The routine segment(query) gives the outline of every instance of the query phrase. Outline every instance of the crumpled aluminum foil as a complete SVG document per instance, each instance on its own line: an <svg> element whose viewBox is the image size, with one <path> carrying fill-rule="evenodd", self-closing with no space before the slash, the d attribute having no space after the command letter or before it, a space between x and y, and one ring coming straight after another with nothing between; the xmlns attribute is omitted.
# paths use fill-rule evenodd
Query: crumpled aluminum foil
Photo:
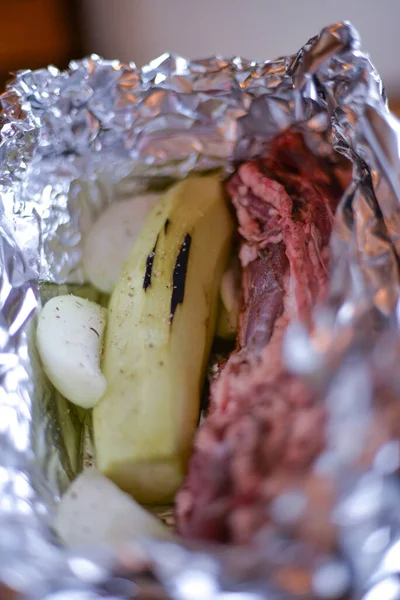
<svg viewBox="0 0 400 600"><path fill-rule="evenodd" d="M400 124L388 111L381 80L361 48L357 32L349 23L339 23L323 30L295 55L263 63L215 57L197 62L166 54L141 69L95 57L72 63L67 73L53 68L20 72L0 99L0 194L2 202L0 249L0 593L10 589L26 597L43 599L152 598L242 600L297 598L362 598L369 600L400 598L400 492L398 474L400 463L400 420L397 415L400 392L399 280L398 259L400 253L399 192L399 156ZM289 522L268 537L261 534L253 547L238 549L149 541L122 549L117 555L103 548L81 556L62 549L51 529L52 515L59 495L83 463L83 442L89 430L86 415L68 406L41 375L32 335L37 304L69 288L79 293L85 282L81 263L82 239L104 206L143 189L162 187L191 171L218 168L231 172L235 162L267 152L270 140L290 126L302 131L311 152L331 157L334 169L335 149L353 162L353 180L338 209L331 245L333 261L329 300L315 312L310 330L295 322L288 331L284 352L288 366L317 388L330 416L326 448L314 470L334 490L324 520L336 543L318 550L294 535ZM300 487L282 498L280 514L302 515L298 507L312 501Z"/></svg>

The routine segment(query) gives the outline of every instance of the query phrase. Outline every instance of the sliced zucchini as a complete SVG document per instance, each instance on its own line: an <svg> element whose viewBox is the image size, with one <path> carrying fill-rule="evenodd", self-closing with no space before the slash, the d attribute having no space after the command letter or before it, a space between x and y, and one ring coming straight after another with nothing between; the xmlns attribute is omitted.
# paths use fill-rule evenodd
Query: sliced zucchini
<svg viewBox="0 0 400 600"><path fill-rule="evenodd" d="M216 323L220 283L229 255L233 230L233 223L218 176L191 177L176 185L163 195L154 208L135 245L111 297L103 358L103 371L107 380L107 391L93 412L94 436L98 469L142 503L166 503L172 499L184 476L199 415L200 398Z"/></svg>

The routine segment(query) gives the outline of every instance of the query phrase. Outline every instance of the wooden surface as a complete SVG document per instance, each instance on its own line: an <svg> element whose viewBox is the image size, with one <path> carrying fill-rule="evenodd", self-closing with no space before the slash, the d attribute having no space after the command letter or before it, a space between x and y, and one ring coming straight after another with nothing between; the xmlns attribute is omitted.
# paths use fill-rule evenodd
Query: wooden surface
<svg viewBox="0 0 400 600"><path fill-rule="evenodd" d="M392 112L399 118L400 118L400 100L396 99L392 100L389 99L389 107Z"/></svg>
<svg viewBox="0 0 400 600"><path fill-rule="evenodd" d="M28 68L36 69L51 63L63 68L67 65L71 58L78 58L80 54L80 34L78 24L76 0L0 0L0 77L3 81L9 77L9 73L19 69Z"/></svg>

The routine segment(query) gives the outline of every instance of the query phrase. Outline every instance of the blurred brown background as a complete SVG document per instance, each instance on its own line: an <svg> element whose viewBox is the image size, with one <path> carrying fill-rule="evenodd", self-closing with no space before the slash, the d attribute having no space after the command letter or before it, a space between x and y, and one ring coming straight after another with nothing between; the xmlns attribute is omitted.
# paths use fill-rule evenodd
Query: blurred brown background
<svg viewBox="0 0 400 600"><path fill-rule="evenodd" d="M10 78L9 74L19 69L28 68L36 69L51 63L63 68L67 66L69 61L73 57L79 57L82 53L82 44L80 10L77 0L0 0L0 87L4 87L5 81Z"/></svg>
<svg viewBox="0 0 400 600"><path fill-rule="evenodd" d="M398 69L398 24L400 20L400 0L336 0L328 3L317 0L246 0L112 0L0 0L0 91L11 73L23 68L37 69L50 63L64 69L70 60L95 52L108 58L119 58L125 61L132 60L141 65L165 51L177 52L190 57L199 57L217 53L227 56L238 54L249 58L264 59L294 52L310 37L315 34L324 26L343 19L351 20L360 32L364 49L370 52L371 58L383 78L393 109L400 113L400 73Z"/></svg>

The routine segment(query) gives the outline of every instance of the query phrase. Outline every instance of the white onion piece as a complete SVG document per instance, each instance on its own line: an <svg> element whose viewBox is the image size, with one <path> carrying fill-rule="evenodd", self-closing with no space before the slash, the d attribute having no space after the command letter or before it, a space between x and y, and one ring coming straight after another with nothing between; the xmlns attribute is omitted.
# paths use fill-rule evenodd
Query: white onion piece
<svg viewBox="0 0 400 600"><path fill-rule="evenodd" d="M122 272L125 263L131 251L132 247L146 220L148 215L161 195L157 194L145 194L133 198L129 200L112 203L94 224L87 234L83 250L83 265L86 277L96 288L105 293L111 293Z"/></svg>
<svg viewBox="0 0 400 600"><path fill-rule="evenodd" d="M93 469L89 469L81 474L71 485L59 504L56 516L55 527L57 532L67 546L71 548L81 548L103 544L113 547L117 547L144 537L164 538L172 538L170 531L155 517L149 513L128 495L120 490L116 485Z"/></svg>
<svg viewBox="0 0 400 600"><path fill-rule="evenodd" d="M44 369L49 379L60 393L71 402L84 408L92 408L100 399L106 390L106 380L100 369L100 364L103 338L106 320L106 310L94 302L71 295L54 297L46 303L39 316L37 331L37 345Z"/></svg>
<svg viewBox="0 0 400 600"><path fill-rule="evenodd" d="M228 313L233 313L237 315L239 311L241 288L240 265L238 257L234 255L232 255L228 265L222 277L220 287L220 297L225 308Z"/></svg>

